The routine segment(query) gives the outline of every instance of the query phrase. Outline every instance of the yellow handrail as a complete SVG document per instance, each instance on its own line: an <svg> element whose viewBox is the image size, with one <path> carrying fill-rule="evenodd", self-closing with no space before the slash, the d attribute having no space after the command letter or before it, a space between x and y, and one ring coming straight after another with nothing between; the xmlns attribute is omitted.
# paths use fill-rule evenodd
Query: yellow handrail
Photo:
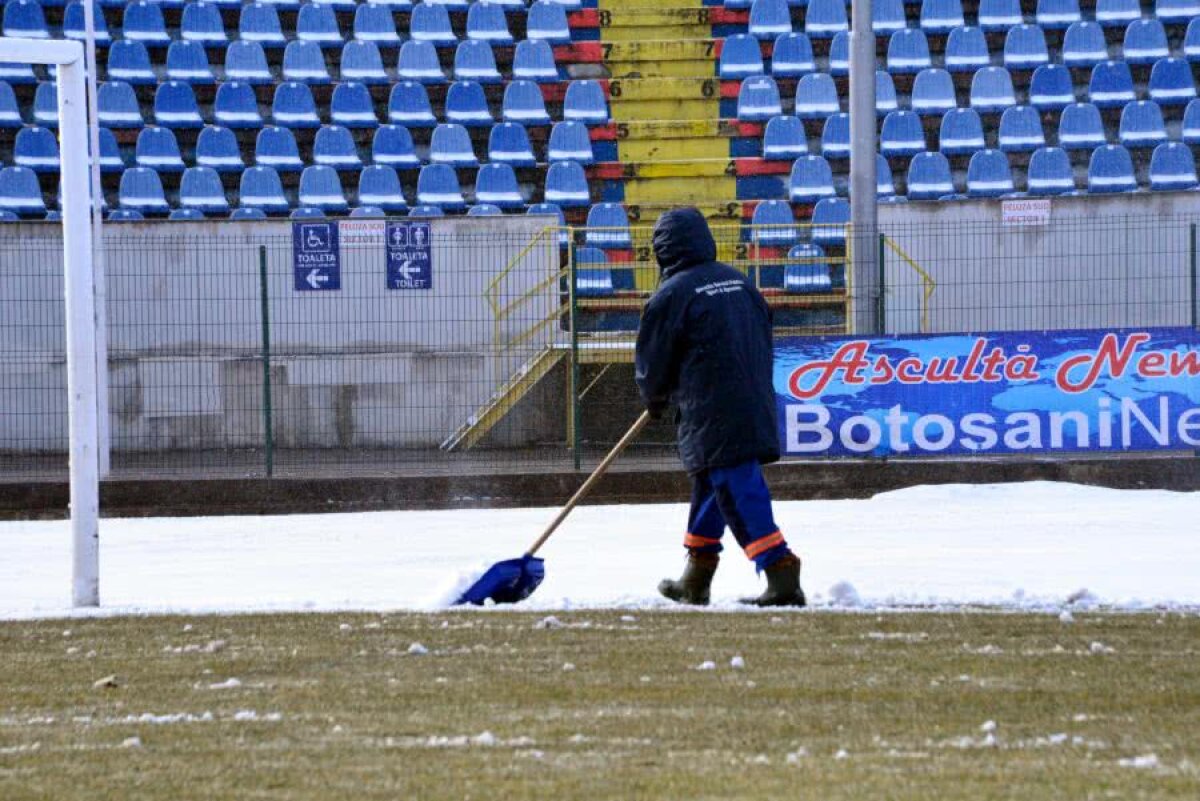
<svg viewBox="0 0 1200 801"><path fill-rule="evenodd" d="M924 289L921 313L921 333L927 333L929 326L929 302L936 288L936 282L930 274L925 270L893 240L885 235L884 241L888 248L898 255L904 262L920 276Z"/></svg>

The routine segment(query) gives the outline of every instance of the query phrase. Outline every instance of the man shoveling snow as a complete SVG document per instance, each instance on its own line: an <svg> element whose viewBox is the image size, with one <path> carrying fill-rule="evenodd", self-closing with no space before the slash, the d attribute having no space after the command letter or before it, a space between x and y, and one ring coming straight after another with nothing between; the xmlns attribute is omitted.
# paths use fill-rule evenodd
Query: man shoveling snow
<svg viewBox="0 0 1200 801"><path fill-rule="evenodd" d="M659 590L667 599L686 604L707 605L722 546L721 538L727 525L747 556L766 577L767 587L760 596L743 601L760 606L805 606L805 597L799 583L800 561L789 548L773 519L770 494L760 466L779 459L772 367L773 354L771 316L765 300L744 274L716 260L716 243L702 214L693 207L664 212L656 224L652 242L663 280L643 312L635 353L636 380L642 399L652 418L659 419L670 405L676 405L680 457L692 480L692 501L684 544L689 554L682 578L660 582Z"/></svg>

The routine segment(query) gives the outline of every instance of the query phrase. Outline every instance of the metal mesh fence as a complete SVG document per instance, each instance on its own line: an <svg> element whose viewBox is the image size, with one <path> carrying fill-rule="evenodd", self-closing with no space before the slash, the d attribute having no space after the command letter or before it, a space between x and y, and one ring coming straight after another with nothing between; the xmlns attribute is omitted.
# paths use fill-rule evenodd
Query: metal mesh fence
<svg viewBox="0 0 1200 801"><path fill-rule="evenodd" d="M494 472L585 468L599 458L640 412L633 381L633 344L642 305L658 283L648 228L584 229L547 227L550 218L436 219L418 248L410 222L375 220L312 221L335 231L336 265L302 260L303 234L289 222L141 224L106 228L109 432L114 476L242 476ZM877 274L856 272L845 225L713 226L720 258L749 273L769 302L779 335L822 336L1197 325L1195 226L1188 218L1064 219L1029 228L990 223L883 223ZM0 480L64 476L67 444L61 237L53 224L19 224L5 230L0 249ZM674 467L673 428L666 422L648 430L622 464Z"/></svg>

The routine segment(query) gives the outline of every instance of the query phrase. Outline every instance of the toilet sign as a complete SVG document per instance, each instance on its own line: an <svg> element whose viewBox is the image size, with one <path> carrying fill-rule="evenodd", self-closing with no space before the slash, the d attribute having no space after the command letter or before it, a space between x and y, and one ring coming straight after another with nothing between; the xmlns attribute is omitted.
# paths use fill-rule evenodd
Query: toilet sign
<svg viewBox="0 0 1200 801"><path fill-rule="evenodd" d="M388 222L386 233L386 256L387 288L394 290L430 290L432 285L431 232L429 222Z"/></svg>
<svg viewBox="0 0 1200 801"><path fill-rule="evenodd" d="M297 222L292 224L293 245L294 289L298 291L340 291L340 250L337 224L332 222Z"/></svg>

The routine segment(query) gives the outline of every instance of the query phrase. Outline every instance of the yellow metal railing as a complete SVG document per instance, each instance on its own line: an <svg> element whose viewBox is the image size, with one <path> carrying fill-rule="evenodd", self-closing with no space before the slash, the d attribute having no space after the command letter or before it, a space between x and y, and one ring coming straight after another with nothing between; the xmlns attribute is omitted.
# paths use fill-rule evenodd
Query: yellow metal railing
<svg viewBox="0 0 1200 801"><path fill-rule="evenodd" d="M930 302L937 286L935 279L916 262L911 256L892 239L884 235L883 240L887 248L899 256L904 263L917 273L921 280L923 287L920 318L921 322L920 327L922 333L927 333L929 329L929 320Z"/></svg>

